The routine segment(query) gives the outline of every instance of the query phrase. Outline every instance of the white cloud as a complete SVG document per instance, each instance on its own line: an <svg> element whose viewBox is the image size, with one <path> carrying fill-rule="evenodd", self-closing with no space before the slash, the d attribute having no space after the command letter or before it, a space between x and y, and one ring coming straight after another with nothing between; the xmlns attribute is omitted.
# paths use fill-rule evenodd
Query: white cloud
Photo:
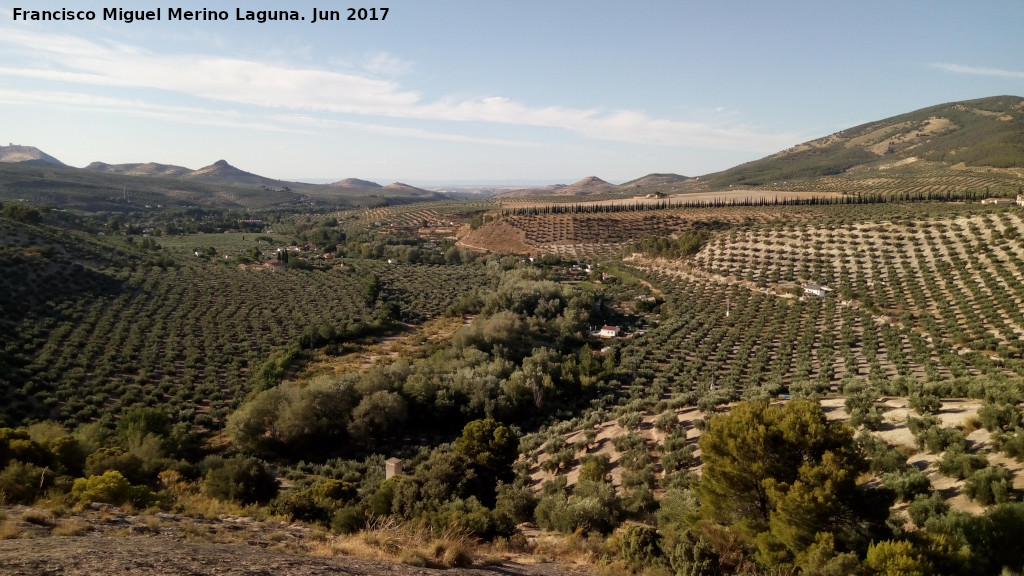
<svg viewBox="0 0 1024 576"><path fill-rule="evenodd" d="M311 113L330 113L455 122L476 122L563 129L592 139L633 143L753 151L772 151L792 145L798 138L793 134L765 134L746 126L729 123L686 122L654 117L641 111L568 108L559 106L534 107L500 96L424 101L421 95L392 81L346 72L207 55L161 55L125 44L92 41L65 35L43 34L17 29L0 29L0 55L9 64L0 68L0 76L29 78L83 85L114 86L168 91L221 102ZM369 124L374 130L412 137L424 137L507 145L513 141L441 134L413 129ZM375 75L394 75L408 65L390 54L376 54L361 67ZM137 105L134 112L142 114L143 108Z"/></svg>
<svg viewBox="0 0 1024 576"><path fill-rule="evenodd" d="M371 55L367 57L363 67L366 71L379 76L396 76L407 73L412 67L411 63L387 52L382 52Z"/></svg>
<svg viewBox="0 0 1024 576"><path fill-rule="evenodd" d="M283 122L268 122L263 119L252 119L231 110L217 110L183 106L171 106L134 100L68 92L7 90L0 88L0 104L42 106L71 110L87 109L126 116L148 118L183 123L211 126L253 129L266 131L310 134L313 130L297 128L295 124Z"/></svg>
<svg viewBox="0 0 1024 576"><path fill-rule="evenodd" d="M950 72L961 74L987 76L1016 79L1024 79L1024 71L1017 71L994 68L970 66L951 63L933 63L929 66Z"/></svg>

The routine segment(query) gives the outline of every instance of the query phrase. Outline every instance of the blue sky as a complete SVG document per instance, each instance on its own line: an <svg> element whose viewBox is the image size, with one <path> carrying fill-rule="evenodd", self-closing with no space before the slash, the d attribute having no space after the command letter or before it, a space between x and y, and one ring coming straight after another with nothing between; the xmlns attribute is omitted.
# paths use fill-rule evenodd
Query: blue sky
<svg viewBox="0 0 1024 576"><path fill-rule="evenodd" d="M104 4L88 0L65 3L98 12L96 21L34 22L12 21L13 8L60 10L62 3L42 1L18 6L0 0L0 142L33 145L72 165L153 161L198 168L222 158L245 170L282 179L353 177L406 182L503 181L570 182L592 174L616 183L657 171L701 176L855 125L943 102L1005 94L1024 95L1024 4L1013 2L729 2L649 1L628 5L619 1L378 1L390 9L385 21L310 22L316 2L134 2L132 9L162 8L163 22L101 21ZM235 10L296 9L306 21L257 23L235 21ZM168 8L228 10L229 21L168 22ZM332 5L337 10L374 4Z"/></svg>

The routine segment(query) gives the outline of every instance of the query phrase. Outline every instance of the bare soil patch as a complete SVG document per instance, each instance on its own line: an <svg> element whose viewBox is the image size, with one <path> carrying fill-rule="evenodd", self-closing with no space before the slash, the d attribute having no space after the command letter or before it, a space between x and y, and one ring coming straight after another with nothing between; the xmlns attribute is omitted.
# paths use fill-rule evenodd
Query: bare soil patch
<svg viewBox="0 0 1024 576"><path fill-rule="evenodd" d="M328 558L298 555L241 544L218 544L198 542L182 542L151 537L98 535L77 537L55 537L0 541L0 572L7 576L34 576L51 574L65 576L125 575L148 576L324 576L341 574L351 576L426 576L437 574L460 576L565 576L573 573L556 564L523 564L507 563L479 568L460 568L441 570L347 557Z"/></svg>

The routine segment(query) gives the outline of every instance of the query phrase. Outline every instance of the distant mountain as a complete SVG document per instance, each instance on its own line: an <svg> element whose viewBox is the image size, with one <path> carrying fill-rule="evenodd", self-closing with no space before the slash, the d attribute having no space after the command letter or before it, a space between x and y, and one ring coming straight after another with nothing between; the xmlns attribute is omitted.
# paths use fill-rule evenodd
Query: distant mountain
<svg viewBox="0 0 1024 576"><path fill-rule="evenodd" d="M672 173L653 173L624 183L619 185L619 189L626 190L633 188L644 188L654 186L670 186L693 180L692 178Z"/></svg>
<svg viewBox="0 0 1024 576"><path fill-rule="evenodd" d="M231 165L226 160L218 160L217 162L184 175L184 179L229 185L254 185L272 187L284 187L286 183L241 170Z"/></svg>
<svg viewBox="0 0 1024 576"><path fill-rule="evenodd" d="M563 196L578 195L583 196L597 194L614 193L618 191L618 187L595 176L589 176L569 185L555 185L537 188L519 189L497 194L494 198L518 198L536 196Z"/></svg>
<svg viewBox="0 0 1024 576"><path fill-rule="evenodd" d="M61 161L43 152L37 148L32 146L24 146L12 144L8 146L0 146L0 162L19 163L24 163L36 165L66 166Z"/></svg>
<svg viewBox="0 0 1024 576"><path fill-rule="evenodd" d="M942 104L854 127L792 147L762 159L702 177L710 187L719 188L732 185L769 187L792 184L790 181L842 176L863 177L872 174L894 177L901 174L934 175L952 170L1022 171L1024 167L1024 98L1016 96L998 96L987 98Z"/></svg>
<svg viewBox="0 0 1024 576"><path fill-rule="evenodd" d="M398 199L406 199L406 201L419 201L448 199L448 196L440 192L432 191L423 189L399 182L386 185L381 189L382 195L394 196Z"/></svg>
<svg viewBox="0 0 1024 576"><path fill-rule="evenodd" d="M179 178L195 172L192 169L184 167L151 162L145 163L111 164L107 164L102 162L92 162L83 169L99 172L117 174Z"/></svg>
<svg viewBox="0 0 1024 576"><path fill-rule="evenodd" d="M584 195L610 192L615 190L616 186L609 183L595 176L588 176L576 182L561 189L558 194L576 195L579 194Z"/></svg>
<svg viewBox="0 0 1024 576"><path fill-rule="evenodd" d="M329 184L329 186L341 188L383 188L380 184L371 181L352 178L349 178Z"/></svg>

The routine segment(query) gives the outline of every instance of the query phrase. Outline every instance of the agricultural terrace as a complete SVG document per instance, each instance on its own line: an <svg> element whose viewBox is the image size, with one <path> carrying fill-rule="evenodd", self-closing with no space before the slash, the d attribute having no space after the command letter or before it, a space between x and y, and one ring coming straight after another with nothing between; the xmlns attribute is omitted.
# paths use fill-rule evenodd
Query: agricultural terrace
<svg viewBox="0 0 1024 576"><path fill-rule="evenodd" d="M611 198L593 199L587 196L584 202L578 197L573 197L576 204L582 207L642 207L646 206L655 207L660 205L675 206L681 204L710 203L719 202L725 204L756 204L760 202L789 202L803 200L834 198L842 198L844 194L836 192L798 191L785 191L749 189L712 192L701 192L669 195L658 198L644 196L638 197L617 195ZM501 209L524 208L543 208L555 204L564 204L568 202L563 198L555 201L546 199L522 198L522 199L501 200Z"/></svg>
<svg viewBox="0 0 1024 576"><path fill-rule="evenodd" d="M483 214L497 209L497 203L488 201L469 201L465 202L434 202L373 208L358 212L348 220L347 225L365 229L373 229L397 235L419 236L429 238L449 238L454 239L459 228L463 225L479 219Z"/></svg>
<svg viewBox="0 0 1024 576"><path fill-rule="evenodd" d="M936 381L982 374L995 378L1024 374L1022 335L1024 331L1024 262L1019 255L1024 216L1018 209L955 213L917 219L739 228L720 233L688 262L636 257L630 259L664 293L673 310L667 320L623 353L623 360L653 371L656 384L676 392L714 392L723 399L739 397L748 388L768 387L772 390L809 381L826 388L848 378L865 378L877 384L899 377ZM795 297L807 282L832 287L833 298Z"/></svg>
<svg viewBox="0 0 1024 576"><path fill-rule="evenodd" d="M546 253L571 258L607 257L617 255L626 246L640 239L658 236L672 236L701 224L720 226L790 220L813 220L822 218L821 207L812 206L734 207L681 208L658 210L634 210L611 212L585 213L508 215L488 224L460 239L460 244L475 249L524 253ZM502 234L492 234L488 228L502 228Z"/></svg>
<svg viewBox="0 0 1024 576"><path fill-rule="evenodd" d="M898 175L888 176L883 169L858 176L857 173L781 182L773 182L771 186L780 190L796 192L835 192L853 195L880 195L896 198L907 198L925 195L940 197L947 195L959 196L968 193L974 193L981 197L1010 197L1021 192L1024 177L1020 170L963 171L945 170L938 174L932 169L923 169L920 174L907 173L905 167Z"/></svg>

